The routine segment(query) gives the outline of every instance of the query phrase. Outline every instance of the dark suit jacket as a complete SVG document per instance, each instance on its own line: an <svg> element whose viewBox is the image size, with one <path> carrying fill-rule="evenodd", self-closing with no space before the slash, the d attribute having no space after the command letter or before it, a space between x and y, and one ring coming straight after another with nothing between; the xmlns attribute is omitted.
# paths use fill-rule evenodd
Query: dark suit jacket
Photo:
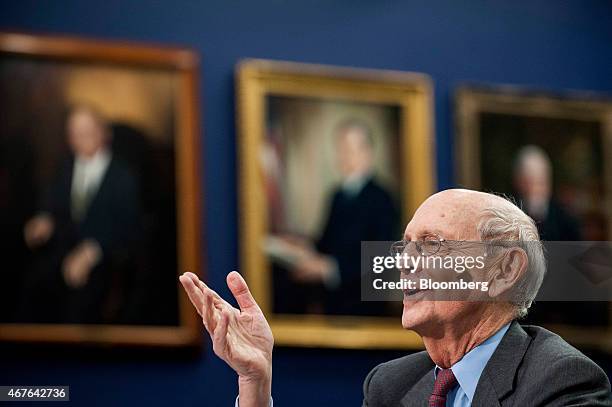
<svg viewBox="0 0 612 407"><path fill-rule="evenodd" d="M331 293L326 303L326 312L337 314L359 314L371 312L381 314L370 303L365 306L361 301L360 295L361 259L360 254L362 241L385 241L396 240L400 234L396 229L399 222L397 211L390 194L372 177L355 196L349 196L339 188L333 195L328 216L322 234L316 245L319 252L332 256L336 259L341 279L341 285L335 292Z"/></svg>
<svg viewBox="0 0 612 407"><path fill-rule="evenodd" d="M601 368L554 333L535 326L522 326L513 322L483 371L477 386L472 406L476 407L513 406L521 407L554 406L612 406L609 380ZM434 378L433 370L435 365L425 351L381 364L371 371L364 382L364 399L363 406L373 407L392 406L427 406L427 402L433 388Z"/></svg>
<svg viewBox="0 0 612 407"><path fill-rule="evenodd" d="M565 241L580 240L582 239L579 222L558 203L554 200L551 200L549 204L547 215L545 219L539 220L535 219L541 239L551 241Z"/></svg>
<svg viewBox="0 0 612 407"><path fill-rule="evenodd" d="M88 208L83 218L78 224L71 219L71 190L74 160L70 160L59 173L57 178L46 195L42 208L53 215L64 246L77 244L81 241L88 238L96 240L100 245L105 255L124 250L138 234L138 223L139 211L138 206L139 192L137 182L129 167L119 159L113 156L99 187Z"/></svg>
<svg viewBox="0 0 612 407"><path fill-rule="evenodd" d="M92 198L82 219L76 223L71 216L71 190L74 160L70 160L59 172L46 194L40 210L51 213L55 222L54 234L46 245L36 250L31 256L30 271L24 284L26 293L20 306L21 319L25 321L40 322L99 323L103 320L109 293L113 290L113 301L120 302L121 290L115 290L116 286L127 287L126 281L130 280L133 272L132 261L138 256L133 247L138 244L139 230L139 197L137 183L130 169L119 159L113 156L96 193ZM61 271L63 261L68 253L85 239L93 239L99 243L103 253L101 261L92 269L86 284L77 291L66 287Z"/></svg>

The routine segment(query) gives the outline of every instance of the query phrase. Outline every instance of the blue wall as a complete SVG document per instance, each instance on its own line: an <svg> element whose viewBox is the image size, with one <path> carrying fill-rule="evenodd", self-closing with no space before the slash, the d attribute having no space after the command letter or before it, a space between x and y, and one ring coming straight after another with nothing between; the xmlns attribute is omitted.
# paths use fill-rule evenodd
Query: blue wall
<svg viewBox="0 0 612 407"><path fill-rule="evenodd" d="M211 284L225 295L224 274L237 267L236 181L233 67L240 58L254 57L351 66L418 71L430 74L435 84L435 96L438 176L440 188L452 186L452 92L456 85L465 81L518 84L553 90L574 89L612 92L612 4L608 1L573 0L511 1L471 0L400 1L326 0L189 1L83 0L43 2L34 0L5 1L0 12L0 29L73 34L103 38L184 45L195 49L203 55L202 73L203 119L207 232L209 244L207 264ZM178 405L231 406L236 393L235 375L208 351L198 360L187 361L145 359L126 356L109 359L80 355L62 357L36 356L0 362L0 384L72 384L72 399L92 405L167 405L173 400ZM372 366L399 353L280 349L275 351L273 392L278 406L360 405L362 379Z"/></svg>

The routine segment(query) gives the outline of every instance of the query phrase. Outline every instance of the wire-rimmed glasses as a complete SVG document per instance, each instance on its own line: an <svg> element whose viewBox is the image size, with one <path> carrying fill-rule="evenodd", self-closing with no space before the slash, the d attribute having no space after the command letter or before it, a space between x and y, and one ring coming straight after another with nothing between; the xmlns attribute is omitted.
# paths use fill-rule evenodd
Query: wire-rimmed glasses
<svg viewBox="0 0 612 407"><path fill-rule="evenodd" d="M438 253L443 244L446 240L442 237L437 235L427 235L422 239L414 241L401 240L393 243L390 249L390 254L394 256L397 254L401 254L405 253L406 249L409 244L413 243L418 253L423 256L430 256L434 255Z"/></svg>

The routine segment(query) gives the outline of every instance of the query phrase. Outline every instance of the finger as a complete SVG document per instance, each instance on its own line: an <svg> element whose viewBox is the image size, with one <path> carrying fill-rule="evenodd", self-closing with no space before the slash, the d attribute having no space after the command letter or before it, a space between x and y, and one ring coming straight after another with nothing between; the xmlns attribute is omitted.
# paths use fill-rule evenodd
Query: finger
<svg viewBox="0 0 612 407"><path fill-rule="evenodd" d="M217 325L217 322L220 318L220 310L217 309L214 304L214 299L210 291L205 294L204 304L201 313L205 327L209 333L212 338Z"/></svg>
<svg viewBox="0 0 612 407"><path fill-rule="evenodd" d="M202 310L205 302L205 298L204 294L199 287L195 285L193 281L190 277L184 274L179 277L179 279L185 290L190 300L198 313L202 316Z"/></svg>
<svg viewBox="0 0 612 407"><path fill-rule="evenodd" d="M258 306L251 293L246 282L240 274L235 271L233 271L227 275L227 283L241 310L245 310Z"/></svg>
<svg viewBox="0 0 612 407"><path fill-rule="evenodd" d="M221 316L220 311L223 307L230 307L232 306L222 299L218 294L199 279L197 275L189 272L183 274L180 279L182 283L189 287L191 291L188 291L195 299L194 305L202 318L203 323L211 338L215 328Z"/></svg>
<svg viewBox="0 0 612 407"><path fill-rule="evenodd" d="M200 288L200 289L204 295L211 295L213 299L213 303L216 307L220 309L225 306L232 307L229 303L224 300L220 295L209 287L203 282L193 273L186 273L191 280L193 281L196 286Z"/></svg>
<svg viewBox="0 0 612 407"><path fill-rule="evenodd" d="M229 321L229 309L225 309L221 312L221 316L216 328L214 331L213 342L213 351L220 357L225 358L225 352L227 345L227 336Z"/></svg>
<svg viewBox="0 0 612 407"><path fill-rule="evenodd" d="M186 272L182 275L194 282L194 283L197 287L200 281L199 277L195 274L191 272Z"/></svg>
<svg viewBox="0 0 612 407"><path fill-rule="evenodd" d="M193 273L189 272L187 272L183 274L183 275L190 279L196 287L198 287L202 292L202 293L206 294L209 292L212 294L215 299L222 300L222 298L213 290L200 280L198 276Z"/></svg>
<svg viewBox="0 0 612 407"><path fill-rule="evenodd" d="M216 302L224 303L229 305L217 292L213 290L209 287L203 282L198 280L197 284L204 293L210 293L215 301Z"/></svg>

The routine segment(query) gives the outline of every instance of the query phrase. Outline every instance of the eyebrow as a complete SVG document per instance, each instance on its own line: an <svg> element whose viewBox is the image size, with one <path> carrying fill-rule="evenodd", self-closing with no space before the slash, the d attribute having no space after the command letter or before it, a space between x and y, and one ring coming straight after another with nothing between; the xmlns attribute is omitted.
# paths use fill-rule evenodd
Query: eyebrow
<svg viewBox="0 0 612 407"><path fill-rule="evenodd" d="M438 229L425 229L420 231L415 235L417 236L417 240L422 238L423 237L432 235L436 235L442 237L444 237L444 233L442 232ZM406 235L403 235L403 239L406 240Z"/></svg>

